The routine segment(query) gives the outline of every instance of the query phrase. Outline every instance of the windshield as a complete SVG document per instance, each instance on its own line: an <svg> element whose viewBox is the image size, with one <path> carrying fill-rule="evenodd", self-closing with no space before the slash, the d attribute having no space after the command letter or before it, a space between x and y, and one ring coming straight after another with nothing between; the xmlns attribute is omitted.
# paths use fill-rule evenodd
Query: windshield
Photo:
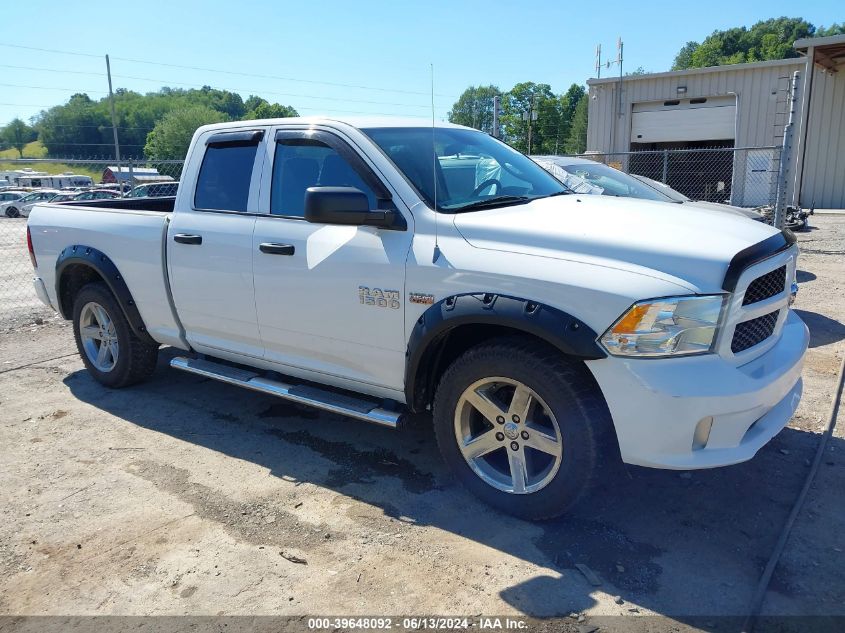
<svg viewBox="0 0 845 633"><path fill-rule="evenodd" d="M688 197L665 184L647 177L635 174L631 174L631 176L670 198L674 201L679 202L687 202L692 201Z"/></svg>
<svg viewBox="0 0 845 633"><path fill-rule="evenodd" d="M672 198L650 187L621 171L600 163L578 163L560 165L565 171L582 179L595 187L600 188L603 195L638 198L664 202L673 202Z"/></svg>
<svg viewBox="0 0 845 633"><path fill-rule="evenodd" d="M527 157L483 132L457 128L404 128L374 128L361 130L374 141L413 185L429 206L443 212L452 213L488 206L514 204L537 198L569 192L567 188ZM436 172L436 206L433 172ZM432 146L437 160L432 155Z"/></svg>
<svg viewBox="0 0 845 633"><path fill-rule="evenodd" d="M38 199L40 196L40 192L31 192L19 200L22 202L29 202Z"/></svg>

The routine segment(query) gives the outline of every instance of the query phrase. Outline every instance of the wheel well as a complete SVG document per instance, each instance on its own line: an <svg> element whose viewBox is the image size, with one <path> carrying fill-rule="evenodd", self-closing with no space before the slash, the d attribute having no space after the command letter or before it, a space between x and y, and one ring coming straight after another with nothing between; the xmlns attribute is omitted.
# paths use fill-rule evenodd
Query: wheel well
<svg viewBox="0 0 845 633"><path fill-rule="evenodd" d="M492 339L508 337L518 337L534 341L544 346L552 347L549 343L540 337L516 328L494 324L467 324L450 329L430 344L426 351L425 362L421 363L419 370L425 374L416 378L412 406L413 410L422 410L431 405L436 387L442 375L452 362L471 348Z"/></svg>
<svg viewBox="0 0 845 633"><path fill-rule="evenodd" d="M592 386L595 397L595 404L605 414L599 417L607 422L596 427L599 442L603 449L616 463L621 464L621 457L615 430L607 402L598 383L581 358L568 355L541 337L517 328L495 324L467 324L450 329L430 344L426 352L425 363L420 366L420 372L426 372L421 376L417 376L413 398L409 405L413 411L423 411L432 404L435 391L442 375L455 360L471 348L493 339L518 338L524 341L529 341L563 356L576 367L584 382Z"/></svg>
<svg viewBox="0 0 845 633"><path fill-rule="evenodd" d="M86 285L90 283L99 281L105 283L105 279L92 267L84 264L70 264L63 270L59 281L58 294L58 298L62 315L67 319L73 319L73 306L75 298L79 291Z"/></svg>

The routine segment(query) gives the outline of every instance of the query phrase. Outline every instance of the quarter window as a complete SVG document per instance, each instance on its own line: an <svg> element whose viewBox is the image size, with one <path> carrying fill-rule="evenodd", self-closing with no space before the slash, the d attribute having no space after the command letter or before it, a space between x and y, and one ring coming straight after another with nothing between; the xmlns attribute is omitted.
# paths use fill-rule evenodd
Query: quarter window
<svg viewBox="0 0 845 633"><path fill-rule="evenodd" d="M236 211L241 212L247 211L251 178L257 150L257 143L208 145L197 180L194 203L197 209Z"/></svg>
<svg viewBox="0 0 845 633"><path fill-rule="evenodd" d="M367 195L372 209L377 208L376 196L354 168L335 150L317 139L295 138L277 141L275 153L271 191L271 214L300 218L304 216L304 197L307 188L318 186L340 186L357 188Z"/></svg>

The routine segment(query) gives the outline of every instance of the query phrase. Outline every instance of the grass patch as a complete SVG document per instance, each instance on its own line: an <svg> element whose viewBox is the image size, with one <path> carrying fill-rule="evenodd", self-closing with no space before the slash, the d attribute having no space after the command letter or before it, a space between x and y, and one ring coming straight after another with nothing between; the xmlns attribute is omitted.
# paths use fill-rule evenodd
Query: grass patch
<svg viewBox="0 0 845 633"><path fill-rule="evenodd" d="M47 158L47 150L40 141L36 140L24 146L23 153L23 158ZM18 159L19 155L17 149L13 148L0 151L0 159Z"/></svg>
<svg viewBox="0 0 845 633"><path fill-rule="evenodd" d="M0 171L13 171L28 168L54 175L70 172L76 174L90 176L96 184L102 180L103 167L89 167L83 164L50 163L30 164L15 163L3 161L15 160L19 158L17 149L11 148L0 152ZM47 149L37 140L25 145L23 152L23 158L47 158Z"/></svg>

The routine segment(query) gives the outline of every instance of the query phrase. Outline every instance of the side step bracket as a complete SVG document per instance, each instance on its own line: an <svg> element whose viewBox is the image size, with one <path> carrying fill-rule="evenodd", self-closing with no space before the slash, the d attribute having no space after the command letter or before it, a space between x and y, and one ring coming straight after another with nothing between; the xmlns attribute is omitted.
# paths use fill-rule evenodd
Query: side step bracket
<svg viewBox="0 0 845 633"><path fill-rule="evenodd" d="M173 368L263 393L338 414L393 428L399 425L402 413L383 408L379 403L317 387L306 385L294 385L267 378L255 371L247 370L203 359L191 359L184 357L176 357L171 360L170 364Z"/></svg>

